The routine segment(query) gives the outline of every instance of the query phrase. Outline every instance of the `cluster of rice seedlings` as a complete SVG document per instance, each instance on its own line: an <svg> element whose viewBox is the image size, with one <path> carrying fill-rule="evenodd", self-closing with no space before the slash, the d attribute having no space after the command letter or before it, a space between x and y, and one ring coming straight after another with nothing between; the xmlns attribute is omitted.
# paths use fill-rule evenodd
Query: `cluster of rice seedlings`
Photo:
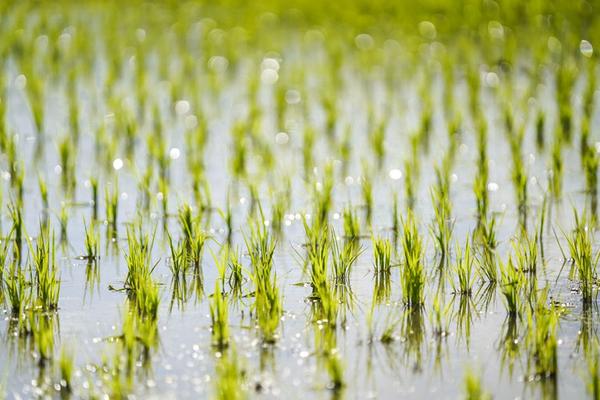
<svg viewBox="0 0 600 400"><path fill-rule="evenodd" d="M282 298L280 293L276 274L273 270L273 258L275 247L275 243L266 226L262 217L262 211L261 209L260 219L249 221L249 234L245 238L246 246L251 262L252 269L251 276L255 289L254 293L255 299L253 309L256 314L256 319L264 342L269 343L275 342L278 336L278 329L282 313Z"/></svg>
<svg viewBox="0 0 600 400"><path fill-rule="evenodd" d="M222 289L222 284L224 281L229 256L226 251L220 258L215 260L219 274L219 276L215 281L215 290L212 296L210 306L211 329L213 345L221 349L225 348L229 342L229 322L228 317L229 301L226 295Z"/></svg>
<svg viewBox="0 0 600 400"><path fill-rule="evenodd" d="M41 226L39 235L36 240L35 249L30 239L28 242L30 251L32 255L32 268L35 272L34 276L35 300L36 306L45 311L53 311L57 309L58 305L60 290L60 280L58 276L58 267L56 263L56 252L54 237L49 228Z"/></svg>
<svg viewBox="0 0 600 400"><path fill-rule="evenodd" d="M522 270L514 265L512 258L510 255L506 263L501 261L499 262L500 268L500 288L504 301L507 312L510 316L520 315L522 306L522 289L524 284L525 278Z"/></svg>
<svg viewBox="0 0 600 400"><path fill-rule="evenodd" d="M198 219L194 217L190 205L184 204L180 209L178 215L179 224L182 232L183 238L182 240L185 251L185 259L193 268L194 273L199 274L201 273L201 262L203 250L208 236L202 228Z"/></svg>
<svg viewBox="0 0 600 400"><path fill-rule="evenodd" d="M342 215L343 223L344 235L346 239L353 240L360 238L360 224L356 212L350 207L346 207L343 211Z"/></svg>
<svg viewBox="0 0 600 400"><path fill-rule="evenodd" d="M496 248L497 243L495 227L496 219L492 216L491 218L487 219L479 225L479 228L476 233L475 238L480 244L480 258L477 264L478 266L479 275L489 284L495 284L498 280L498 274Z"/></svg>
<svg viewBox="0 0 600 400"><path fill-rule="evenodd" d="M513 242L513 248L515 257L516 267L524 272L535 274L537 270L538 258L538 233L536 232L532 238L526 231L522 231Z"/></svg>
<svg viewBox="0 0 600 400"><path fill-rule="evenodd" d="M402 238L403 258L403 263L401 267L400 277L402 290L402 296L404 304L410 307L423 305L425 294L426 274L424 264L425 260L422 240L412 213L409 213L407 218L403 223L403 234Z"/></svg>
<svg viewBox="0 0 600 400"><path fill-rule="evenodd" d="M152 273L157 264L151 265L152 250L155 231L151 235L143 233L141 225L137 230L133 227L128 227L127 232L128 253L126 254L127 272L125 283L125 288L133 302L136 312L145 317L151 320L157 320L158 308L160 298L158 286L152 277Z"/></svg>
<svg viewBox="0 0 600 400"><path fill-rule="evenodd" d="M546 306L547 297L545 289L539 297L535 310L528 313L527 325L528 327L526 341L530 354L528 366L531 374L535 377L541 379L555 379L558 371L558 359L557 355L558 339L557 335L558 319L557 311Z"/></svg>
<svg viewBox="0 0 600 400"><path fill-rule="evenodd" d="M29 284L23 272L16 262L14 260L10 265L8 275L4 279L4 286L5 294L9 304L11 313L13 317L20 318L22 314L30 304L32 299L32 295Z"/></svg>
<svg viewBox="0 0 600 400"><path fill-rule="evenodd" d="M335 327L337 323L339 302L335 295L334 289L329 277L330 259L330 255L335 256L335 253L330 254L330 250L331 242L337 240L334 235L330 236L330 231L327 225L322 225L314 224L310 227L305 219L304 223L307 240L307 249L306 262L313 292L312 294L313 304L316 308L315 319L331 327Z"/></svg>
<svg viewBox="0 0 600 400"><path fill-rule="evenodd" d="M85 234L84 241L85 252L83 257L91 263L96 262L99 257L99 237L96 226L93 219L91 222L89 228L85 220L83 221Z"/></svg>
<svg viewBox="0 0 600 400"><path fill-rule="evenodd" d="M339 283L348 285L349 283L352 267L356 262L363 250L360 245L353 241L345 241L341 248L336 236L332 229L330 242L332 267L335 280Z"/></svg>
<svg viewBox="0 0 600 400"><path fill-rule="evenodd" d="M572 269L570 276L574 278L576 276L579 281L579 288L582 298L583 304L590 304L595 297L593 293L595 284L597 280L597 266L600 259L600 251L594 255L592 248L592 234L585 215L581 217L574 210L575 228L566 238L570 254L575 268Z"/></svg>
<svg viewBox="0 0 600 400"><path fill-rule="evenodd" d="M454 292L461 295L469 296L471 295L475 279L473 272L473 267L474 261L471 252L471 245L468 239L463 250L457 248L456 260L454 267L454 272L457 278L458 283L452 282L454 286Z"/></svg>
<svg viewBox="0 0 600 400"><path fill-rule="evenodd" d="M391 266L391 244L389 240L383 238L377 237L373 237L372 240L373 246L373 250L374 264L376 273L389 273Z"/></svg>

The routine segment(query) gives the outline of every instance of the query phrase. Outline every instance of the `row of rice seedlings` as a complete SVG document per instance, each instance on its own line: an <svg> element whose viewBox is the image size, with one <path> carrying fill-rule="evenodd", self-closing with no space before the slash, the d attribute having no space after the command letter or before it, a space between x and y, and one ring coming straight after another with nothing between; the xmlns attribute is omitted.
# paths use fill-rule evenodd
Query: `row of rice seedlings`
<svg viewBox="0 0 600 400"><path fill-rule="evenodd" d="M274 343L278 337L278 330L282 313L282 299L277 281L277 276L273 268L273 257L276 244L265 225L261 207L260 210L260 215L258 219L251 219L249 222L249 234L244 237L252 268L251 275L255 290L254 292L255 300L253 308L263 341L267 343Z"/></svg>
<svg viewBox="0 0 600 400"><path fill-rule="evenodd" d="M593 239L588 222L587 216L580 217L575 209L574 211L575 227L571 234L565 235L572 260L574 268L571 269L570 278L578 278L579 282L579 288L582 298L583 304L591 304L595 296L593 292L597 279L597 268L600 257L600 251L594 254L592 248L592 243Z"/></svg>
<svg viewBox="0 0 600 400"><path fill-rule="evenodd" d="M403 248L403 263L401 267L400 275L403 303L409 307L418 307L423 304L425 296L426 273L425 270L425 258L422 240L420 235L413 215L409 212L407 218L403 223L402 250Z"/></svg>

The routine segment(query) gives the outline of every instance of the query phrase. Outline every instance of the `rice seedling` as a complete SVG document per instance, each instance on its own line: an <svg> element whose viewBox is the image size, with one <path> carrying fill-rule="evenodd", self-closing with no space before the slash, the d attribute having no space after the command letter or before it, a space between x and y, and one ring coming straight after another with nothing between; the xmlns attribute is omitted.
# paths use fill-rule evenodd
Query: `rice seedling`
<svg viewBox="0 0 600 400"><path fill-rule="evenodd" d="M267 343L271 343L275 342L278 336L277 334L283 307L282 300L277 281L277 275L272 271L273 263L273 256L275 248L275 243L268 231L265 225L262 216L262 210L259 206L260 212L260 219L248 221L250 230L249 236L245 236L246 247L250 257L252 267L251 278L254 284L255 290L255 301L253 307L256 314L257 323L261 333L263 341Z"/></svg>
<svg viewBox="0 0 600 400"><path fill-rule="evenodd" d="M542 294L538 299L537 308L534 312L530 311L527 318L528 334L526 338L527 346L530 350L530 358L528 364L530 373L535 377L541 379L555 379L558 369L557 351L558 343L557 331L558 323L558 317L556 311L546 306L547 296L547 290L544 290Z"/></svg>
<svg viewBox="0 0 600 400"><path fill-rule="evenodd" d="M212 296L210 306L211 329L213 345L220 349L227 347L229 340L228 302L228 299L221 289L220 279L215 280L215 290ZM223 269L227 266L223 265Z"/></svg>
<svg viewBox="0 0 600 400"><path fill-rule="evenodd" d="M557 199L561 197L562 191L563 163L562 152L563 144L559 135L556 135L555 141L552 146L552 154L551 159L552 159L550 175L550 191L553 197Z"/></svg>
<svg viewBox="0 0 600 400"><path fill-rule="evenodd" d="M360 226L356 212L350 207L346 207L343 211L342 216L343 221L344 235L346 239L353 240L360 238Z"/></svg>
<svg viewBox="0 0 600 400"><path fill-rule="evenodd" d="M431 192L431 196L435 217L431 229L436 245L441 257L442 264L450 250L450 243L453 227L453 223L451 220L451 206L449 196L449 180L447 176L442 175L440 169L436 167L437 185L432 188Z"/></svg>
<svg viewBox="0 0 600 400"><path fill-rule="evenodd" d="M518 237L513 240L513 249L515 257L516 267L524 272L535 274L537 270L538 256L538 251L537 242L538 244L537 232L535 233L533 238L528 235L526 231L521 231Z"/></svg>
<svg viewBox="0 0 600 400"><path fill-rule="evenodd" d="M587 365L588 367L587 390L592 399L596 400L600 399L600 362L597 350L594 350L591 355L588 355Z"/></svg>
<svg viewBox="0 0 600 400"><path fill-rule="evenodd" d="M230 349L221 356L217 361L216 369L215 392L215 398L221 400L239 400L247 398L247 394L245 386L246 374L244 367L238 357L237 353L234 349Z"/></svg>
<svg viewBox="0 0 600 400"><path fill-rule="evenodd" d="M431 321L433 333L438 337L444 337L448 335L450 331L449 328L449 316L451 304L446 304L444 307L439 291L433 299L432 308Z"/></svg>
<svg viewBox="0 0 600 400"><path fill-rule="evenodd" d="M476 375L474 371L470 368L466 371L464 380L465 390L465 400L478 400L491 399L491 396L483 390L480 377Z"/></svg>
<svg viewBox="0 0 600 400"><path fill-rule="evenodd" d="M159 299L160 301L158 286L152 277L152 273L157 264L151 265L152 249L156 230L150 235L143 233L140 225L136 233L135 227L128 227L127 232L128 253L126 254L127 272L124 285L134 303L136 311L141 315L151 320L156 320L158 311Z"/></svg>
<svg viewBox="0 0 600 400"><path fill-rule="evenodd" d="M64 346L61 349L59 361L59 367L61 380L60 383L61 387L67 392L71 392L73 387L72 386L73 375L74 369L74 360L73 353Z"/></svg>
<svg viewBox="0 0 600 400"><path fill-rule="evenodd" d="M40 226L40 232L36 241L35 247L30 239L28 239L29 250L32 257L32 268L34 272L35 302L37 307L44 311L57 311L60 291L60 279L58 276L58 267L56 263L56 252L54 236L51 232L49 227Z"/></svg>
<svg viewBox="0 0 600 400"><path fill-rule="evenodd" d="M84 241L85 253L84 258L91 262L97 261L99 257L99 238L97 230L93 219L90 224L89 229L87 223L83 220L85 235Z"/></svg>
<svg viewBox="0 0 600 400"><path fill-rule="evenodd" d="M507 312L510 315L520 315L521 309L521 297L523 284L525 279L522 270L516 267L513 262L512 256L509 256L508 261L505 263L500 260L499 264L500 268L500 288L504 301Z"/></svg>
<svg viewBox="0 0 600 400"><path fill-rule="evenodd" d="M30 306L32 299L31 287L26 279L24 274L14 260L10 265L9 274L4 280L4 287L12 315L20 318L25 309Z"/></svg>
<svg viewBox="0 0 600 400"><path fill-rule="evenodd" d="M477 240L480 244L480 256L477 264L479 268L478 267L479 274L486 282L494 284L499 280L498 277L497 258L496 251L497 242L495 230L496 219L492 216L491 218L487 219L480 224L479 227L474 236L474 240Z"/></svg>
<svg viewBox="0 0 600 400"><path fill-rule="evenodd" d="M118 183L116 180L115 183L111 188L107 187L105 189L105 205L106 219L107 223L112 231L112 233L116 235L117 229L118 214L119 194Z"/></svg>
<svg viewBox="0 0 600 400"><path fill-rule="evenodd" d="M62 169L61 174L61 182L63 190L70 198L74 193L76 183L75 174L75 168L76 160L74 159L76 150L70 137L67 136L61 140L58 147L60 163Z"/></svg>
<svg viewBox="0 0 600 400"><path fill-rule="evenodd" d="M89 181L90 181L91 192L92 198L91 202L92 206L92 219L94 220L98 220L99 195L98 192L98 182L97 178L93 177L91 177Z"/></svg>
<svg viewBox="0 0 600 400"><path fill-rule="evenodd" d="M456 284L453 280L452 282L454 286L454 292L461 295L471 296L475 277L473 273L473 258L471 254L471 245L468 239L467 240L463 251L457 245L457 250L456 261L454 265L454 271L458 281Z"/></svg>
<svg viewBox="0 0 600 400"><path fill-rule="evenodd" d="M389 272L391 267L391 244L389 240L378 237L373 237L372 240L373 245L373 249L374 265L376 273Z"/></svg>
<svg viewBox="0 0 600 400"><path fill-rule="evenodd" d="M13 246L13 253L14 257L19 265L20 261L22 247L23 227L23 219L22 210L19 204L11 203L8 207L9 214L12 222L11 235L14 239L15 246Z"/></svg>
<svg viewBox="0 0 600 400"><path fill-rule="evenodd" d="M385 141L386 127L384 122L379 122L373 130L370 136L371 142L370 142L372 149L377 161L378 168L381 168L385 159Z"/></svg>
<svg viewBox="0 0 600 400"><path fill-rule="evenodd" d="M368 225L371 225L372 220L373 206L373 188L371 179L369 176L369 172L367 168L363 166L363 170L365 171L361 181L361 189L365 212L365 217Z"/></svg>
<svg viewBox="0 0 600 400"><path fill-rule="evenodd" d="M195 273L199 273L203 251L208 236L201 227L199 221L194 217L190 205L185 204L179 209L178 218L179 223L183 236L183 243L185 250L185 257L187 258L187 262L191 264Z"/></svg>
<svg viewBox="0 0 600 400"><path fill-rule="evenodd" d="M229 274L227 278L227 281L230 288L230 292L233 298L235 299L240 297L242 290L242 285L244 280L243 269L242 263L240 261L239 250L232 250L228 248L227 250L228 256L228 266Z"/></svg>
<svg viewBox="0 0 600 400"><path fill-rule="evenodd" d="M409 212L407 219L403 223L403 235L402 239L403 253L403 264L401 267L400 277L402 289L403 302L410 307L423 305L425 294L426 275L424 265L424 254L421 237L418 231L413 215Z"/></svg>
<svg viewBox="0 0 600 400"><path fill-rule="evenodd" d="M592 302L595 297L593 293L595 283L597 279L597 266L600 259L600 252L593 254L592 245L593 238L588 225L586 216L580 217L575 209L574 212L575 228L570 234L565 235L571 257L576 270L571 272L570 276L575 277L574 271L579 280L579 289L581 293L583 303L588 304Z"/></svg>
<svg viewBox="0 0 600 400"><path fill-rule="evenodd" d="M333 165L330 163L325 166L323 173L322 181L315 184L313 193L314 201L313 211L316 223L322 226L326 224L328 220L328 216L332 205L332 196L334 184L333 171Z"/></svg>
<svg viewBox="0 0 600 400"><path fill-rule="evenodd" d="M349 284L350 274L353 266L361 255L363 251L362 247L354 242L345 242L341 248L335 234L332 229L330 242L332 266L334 277L336 282L344 284Z"/></svg>

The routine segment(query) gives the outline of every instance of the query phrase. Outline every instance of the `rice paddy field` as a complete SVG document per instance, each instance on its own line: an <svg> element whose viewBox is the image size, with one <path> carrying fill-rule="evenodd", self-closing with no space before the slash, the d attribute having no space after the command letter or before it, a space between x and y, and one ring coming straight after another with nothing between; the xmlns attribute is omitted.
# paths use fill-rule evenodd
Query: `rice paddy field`
<svg viewBox="0 0 600 400"><path fill-rule="evenodd" d="M600 99L599 88L600 4L596 1L437 0L415 1L353 0L329 4L304 0L228 1L7 1L0 2L0 398L122 399L308 399L557 399L600 399L598 166L600 158Z"/></svg>

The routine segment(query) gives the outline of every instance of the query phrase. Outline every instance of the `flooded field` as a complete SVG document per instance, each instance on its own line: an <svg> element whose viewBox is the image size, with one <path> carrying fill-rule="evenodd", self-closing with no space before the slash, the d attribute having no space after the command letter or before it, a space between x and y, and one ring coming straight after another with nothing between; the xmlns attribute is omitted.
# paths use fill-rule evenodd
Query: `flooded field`
<svg viewBox="0 0 600 400"><path fill-rule="evenodd" d="M0 6L0 311L0 398L216 398L333 398L338 399L455 398L600 398L600 358L598 336L598 163L600 155L600 97L597 84L600 23L596 4L577 0L565 4L438 1L427 5L356 0L336 7L302 1L248 4L109 2L90 1L52 3L8 2Z"/></svg>

